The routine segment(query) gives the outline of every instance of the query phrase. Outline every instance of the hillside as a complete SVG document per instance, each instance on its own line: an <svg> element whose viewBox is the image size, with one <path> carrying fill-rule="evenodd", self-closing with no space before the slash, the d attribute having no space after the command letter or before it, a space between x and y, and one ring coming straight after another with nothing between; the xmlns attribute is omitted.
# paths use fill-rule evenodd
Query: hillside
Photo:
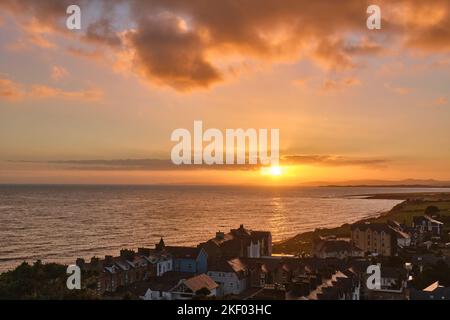
<svg viewBox="0 0 450 320"><path fill-rule="evenodd" d="M412 193L407 194L383 194L366 196L367 198L376 199L398 199L404 201L394 207L389 211L382 214L378 218L365 219L360 221L377 222L381 223L390 220L394 220L407 225L411 225L413 216L423 215L426 208L431 205L436 206L440 209L440 215L444 217L445 227L447 231L450 229L450 193ZM350 237L350 224L344 224L339 227L327 229L317 229L313 231L299 234L289 239L274 243L273 248L273 253L278 254L299 254L303 253L310 254L312 243L312 239L321 236L335 235L339 237Z"/></svg>

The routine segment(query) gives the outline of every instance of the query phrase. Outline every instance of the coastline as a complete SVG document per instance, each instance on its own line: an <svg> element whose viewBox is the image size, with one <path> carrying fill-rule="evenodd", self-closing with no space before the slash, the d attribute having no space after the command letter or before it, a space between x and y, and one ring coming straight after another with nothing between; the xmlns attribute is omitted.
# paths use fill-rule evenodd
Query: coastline
<svg viewBox="0 0 450 320"><path fill-rule="evenodd" d="M363 194L354 194L343 197L346 198L352 198L357 197L361 199L375 199L402 200L402 202L398 203L389 210L389 205L383 209L389 211L381 211L373 212L367 216L361 215L354 221L344 220L350 222L342 224L342 219L340 224L325 226L319 226L314 230L301 232L284 239L273 242L273 253L278 254L292 254L309 253L311 248L311 242L313 238L319 236L334 235L342 237L348 237L350 232L350 224L361 221L373 221L381 219L387 219L396 213L401 212L402 207L409 201L419 200L422 201L449 201L450 208L450 192L428 192L408 193ZM0 273L6 272L14 269L18 264L8 269L2 270ZM52 262L59 263L57 260ZM27 259L29 262L33 261Z"/></svg>
<svg viewBox="0 0 450 320"><path fill-rule="evenodd" d="M388 220L396 220L403 223L410 224L413 216L418 215L422 215L426 207L430 205L437 205L445 215L450 215L450 193L446 192L426 192L422 193L397 193L383 194L361 195L354 195L354 197L363 197L367 199L377 199L404 200L388 211L383 212L376 217L370 217L358 220L357 222L385 222ZM350 237L350 224L346 223L334 228L318 228L313 231L300 233L288 239L279 241L273 244L273 254L285 254L293 255L311 254L312 240L320 236L327 236L334 235L338 237Z"/></svg>

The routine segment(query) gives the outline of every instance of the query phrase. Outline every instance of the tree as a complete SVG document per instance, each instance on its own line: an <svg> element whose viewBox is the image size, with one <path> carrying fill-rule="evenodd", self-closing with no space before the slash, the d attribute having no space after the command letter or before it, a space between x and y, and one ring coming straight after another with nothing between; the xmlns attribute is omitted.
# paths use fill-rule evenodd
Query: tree
<svg viewBox="0 0 450 320"><path fill-rule="evenodd" d="M211 291L207 288L202 288L198 290L195 293L195 295L201 297L205 297L211 294Z"/></svg>
<svg viewBox="0 0 450 320"><path fill-rule="evenodd" d="M49 263L45 264L38 260L32 266L25 261L13 270L0 274L0 300L3 299L94 299L98 298L95 291L87 289L79 290L68 290L66 284L67 276L66 272L67 266L54 263ZM83 275L83 279L88 282L89 278L87 275Z"/></svg>
<svg viewBox="0 0 450 320"><path fill-rule="evenodd" d="M440 210L437 206L431 205L432 206L428 206L425 210L424 214L427 215L432 216L439 213L440 211Z"/></svg>
<svg viewBox="0 0 450 320"><path fill-rule="evenodd" d="M445 286L450 286L450 268L443 260L439 260L436 264L427 266L424 268L423 272L414 277L413 283L414 287L420 290L428 286L436 281L439 281L439 284Z"/></svg>

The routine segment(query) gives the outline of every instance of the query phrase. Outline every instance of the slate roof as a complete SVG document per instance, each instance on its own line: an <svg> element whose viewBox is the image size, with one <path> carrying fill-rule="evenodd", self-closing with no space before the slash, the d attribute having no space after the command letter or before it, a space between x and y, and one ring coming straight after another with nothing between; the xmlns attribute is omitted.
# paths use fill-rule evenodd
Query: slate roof
<svg viewBox="0 0 450 320"><path fill-rule="evenodd" d="M200 254L201 248L195 247L172 246L171 246L166 246L165 249L168 252L176 258L194 259L195 260L198 256Z"/></svg>
<svg viewBox="0 0 450 320"><path fill-rule="evenodd" d="M414 216L413 219L414 224L421 224L422 221L427 221L436 224L442 225L444 223L430 217L430 216L425 215L423 216Z"/></svg>
<svg viewBox="0 0 450 320"><path fill-rule="evenodd" d="M384 223L368 223L360 222L351 225L351 229L352 231L358 229L362 231L364 231L368 229L374 230L378 232L382 232L383 231L388 233L392 233L393 231L393 229L388 225Z"/></svg>
<svg viewBox="0 0 450 320"><path fill-rule="evenodd" d="M241 278L245 277L245 275L247 268L246 264L240 259L238 258L228 260L221 258L219 258L212 262L210 266L208 266L208 271L217 272L230 273L234 273L239 277L237 278Z"/></svg>
<svg viewBox="0 0 450 320"><path fill-rule="evenodd" d="M127 286L127 290L139 296L144 296L149 288L153 291L161 291L165 292L169 291L173 288L178 284L179 284L181 280L192 276L192 274L175 272L166 272L163 276L159 277L153 277L148 280L144 281L139 281L134 283Z"/></svg>
<svg viewBox="0 0 450 320"><path fill-rule="evenodd" d="M426 288L421 291L419 290L412 289L410 294L410 298L413 300L449 300L450 298L450 287L446 287L439 285L439 284L438 280Z"/></svg>

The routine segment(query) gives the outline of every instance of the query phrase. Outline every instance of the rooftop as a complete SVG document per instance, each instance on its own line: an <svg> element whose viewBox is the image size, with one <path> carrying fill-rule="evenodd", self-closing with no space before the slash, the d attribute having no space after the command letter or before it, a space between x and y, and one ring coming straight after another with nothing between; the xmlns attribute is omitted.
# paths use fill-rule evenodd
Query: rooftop
<svg viewBox="0 0 450 320"><path fill-rule="evenodd" d="M214 272L235 273L240 278L244 277L247 266L246 265L242 260L238 258L227 260L223 258L218 258L220 259L217 259L213 262L211 264L208 268L208 270Z"/></svg>
<svg viewBox="0 0 450 320"><path fill-rule="evenodd" d="M427 215L422 215L424 216L415 216L413 217L413 221L416 223L423 220L426 220L432 223L438 224L442 225L444 223L439 221L438 221Z"/></svg>
<svg viewBox="0 0 450 320"><path fill-rule="evenodd" d="M175 257L176 258L196 259L200 253L201 249L202 248L194 247L173 246L165 246L165 250Z"/></svg>
<svg viewBox="0 0 450 320"><path fill-rule="evenodd" d="M208 276L205 274L201 274L196 276L195 276L188 279L184 281L184 285L185 285L194 293L200 290L205 288L211 291L212 290L218 287L218 284Z"/></svg>

